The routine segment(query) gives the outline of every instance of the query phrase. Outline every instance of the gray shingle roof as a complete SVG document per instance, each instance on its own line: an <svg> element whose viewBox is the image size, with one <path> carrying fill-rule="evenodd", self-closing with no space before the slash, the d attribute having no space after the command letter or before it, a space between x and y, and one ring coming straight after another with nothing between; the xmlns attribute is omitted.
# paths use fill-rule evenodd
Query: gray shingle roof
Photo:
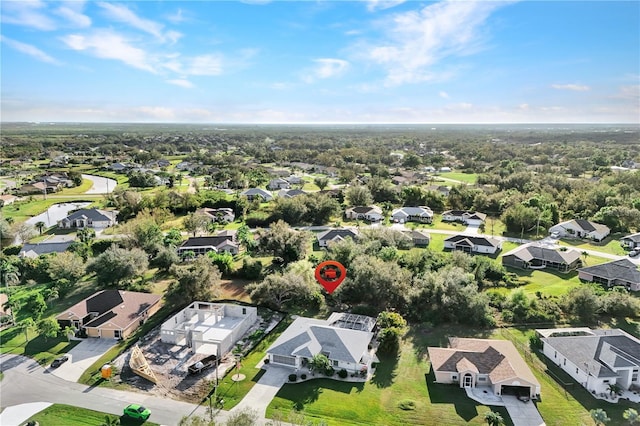
<svg viewBox="0 0 640 426"><path fill-rule="evenodd" d="M355 239L358 235L357 231L350 229L331 229L317 235L318 241L325 240L332 240L337 237L339 237L342 239L350 238Z"/></svg>
<svg viewBox="0 0 640 426"><path fill-rule="evenodd" d="M638 233L634 234L628 235L620 239L623 241L632 241L637 243L640 242L640 233Z"/></svg>
<svg viewBox="0 0 640 426"><path fill-rule="evenodd" d="M548 344L581 369L597 377L618 377L617 373L611 369L620 366L636 365L640 366L640 343L634 340L619 330L593 330L598 334L591 336L572 336L543 338L542 341Z"/></svg>
<svg viewBox="0 0 640 426"><path fill-rule="evenodd" d="M528 245L515 250L504 255L511 255L516 256L524 261L529 262L534 259L539 259L548 262L563 263L570 264L579 259L582 254L576 250L570 250L562 251L534 245Z"/></svg>
<svg viewBox="0 0 640 426"><path fill-rule="evenodd" d="M66 219L72 221L76 219L84 217L93 221L109 221L113 220L111 216L109 216L107 212L96 209L81 209L77 211L70 214Z"/></svg>
<svg viewBox="0 0 640 426"><path fill-rule="evenodd" d="M24 244L20 252L27 252L32 251L38 255L46 254L51 253L58 253L66 251L73 242L74 241L66 241L62 242L55 242L49 243L45 242L34 244Z"/></svg>
<svg viewBox="0 0 640 426"><path fill-rule="evenodd" d="M640 283L640 271L637 265L627 259L623 258L618 260L588 267L578 269L580 272L584 272L595 276L605 278L609 280L621 280L634 283Z"/></svg>
<svg viewBox="0 0 640 426"><path fill-rule="evenodd" d="M459 234L447 238L443 241L458 244L463 243L461 244L469 245L469 243L475 245L496 247L499 245L500 241L496 239L492 238L476 236L469 235Z"/></svg>

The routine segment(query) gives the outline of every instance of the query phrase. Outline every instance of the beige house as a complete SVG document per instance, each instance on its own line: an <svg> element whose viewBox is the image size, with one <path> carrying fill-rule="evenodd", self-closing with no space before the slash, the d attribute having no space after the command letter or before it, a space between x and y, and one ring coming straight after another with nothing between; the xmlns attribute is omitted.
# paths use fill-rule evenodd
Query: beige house
<svg viewBox="0 0 640 426"><path fill-rule="evenodd" d="M130 335L161 307L161 296L147 293L118 290L102 290L83 300L57 316L56 319L62 328L69 326L73 327L89 337L123 339Z"/></svg>
<svg viewBox="0 0 640 426"><path fill-rule="evenodd" d="M526 395L535 399L540 393L540 384L518 352L511 341L501 340L462 338L450 337L449 342L450 348L429 347L428 352L436 383L455 384L462 388L473 388L483 386L490 387L495 395L507 394Z"/></svg>

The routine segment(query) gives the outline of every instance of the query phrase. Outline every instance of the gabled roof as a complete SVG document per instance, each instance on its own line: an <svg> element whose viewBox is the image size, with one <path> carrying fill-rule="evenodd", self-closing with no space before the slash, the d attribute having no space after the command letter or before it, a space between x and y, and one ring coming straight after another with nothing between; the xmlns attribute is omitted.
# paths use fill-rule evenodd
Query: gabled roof
<svg viewBox="0 0 640 426"><path fill-rule="evenodd" d="M77 317L81 319L91 313L97 313L96 317L85 325L87 327L94 327L103 326L116 329L125 328L138 319L139 315L161 300L161 296L147 293L136 292L117 290L105 290L98 292L78 303L56 317L57 320L67 320L71 317Z"/></svg>
<svg viewBox="0 0 640 426"><path fill-rule="evenodd" d="M408 235L413 239L421 239L419 240L425 239L430 240L430 236L427 232L416 229L417 230L414 230L410 231Z"/></svg>
<svg viewBox="0 0 640 426"><path fill-rule="evenodd" d="M611 230L605 225L590 221L582 219L576 219L562 222L554 226L567 227L569 225L573 225L578 228L579 228L588 233L596 231L602 233L607 233Z"/></svg>
<svg viewBox="0 0 640 426"><path fill-rule="evenodd" d="M459 234L447 238L443 241L446 242L453 243L457 245L476 246L476 245L483 246L497 247L500 245L500 241L494 238L478 236Z"/></svg>
<svg viewBox="0 0 640 426"><path fill-rule="evenodd" d="M638 233L632 234L621 238L620 240L631 241L635 242L636 243L640 242L640 232Z"/></svg>
<svg viewBox="0 0 640 426"><path fill-rule="evenodd" d="M358 231L355 229L342 228L340 229L330 229L326 231L319 233L317 236L318 241L325 240L333 240L337 238L344 239L349 238L356 239L358 235Z"/></svg>
<svg viewBox="0 0 640 426"><path fill-rule="evenodd" d="M35 244L24 244L21 249L20 253L24 252L27 253L31 251L37 255L52 253L58 253L66 251L73 242L74 241L64 241L62 242L43 242Z"/></svg>
<svg viewBox="0 0 640 426"><path fill-rule="evenodd" d="M267 353L286 356L300 356L310 358L319 353L325 353L329 359L351 363L358 363L368 350L368 346L374 334L370 332L330 326L328 321L310 318L298 317L278 338L267 351Z"/></svg>
<svg viewBox="0 0 640 426"><path fill-rule="evenodd" d="M110 212L102 210L96 209L81 209L72 213L66 217L67 220L72 221L78 219L89 219L93 221L113 221L117 212L112 211Z"/></svg>
<svg viewBox="0 0 640 426"><path fill-rule="evenodd" d="M632 336L619 329L601 330L593 330L594 335L569 336L542 338L540 339L581 369L597 377L615 377L619 375L612 369L632 365L640 366L640 341Z"/></svg>
<svg viewBox="0 0 640 426"><path fill-rule="evenodd" d="M242 196L253 196L257 195L267 199L273 198L272 194L268 191L261 188L250 188L241 193Z"/></svg>
<svg viewBox="0 0 640 426"><path fill-rule="evenodd" d="M194 237L190 237L180 245L179 250L192 248L199 247L218 247L222 245L229 245L229 244L237 246L238 245L231 240L231 235L218 235L216 236Z"/></svg>
<svg viewBox="0 0 640 426"><path fill-rule="evenodd" d="M284 197L291 198L299 195L303 195L307 194L306 192L300 189L283 189L278 192L279 197Z"/></svg>
<svg viewBox="0 0 640 426"><path fill-rule="evenodd" d="M352 207L346 210L348 211L350 210L356 213L362 214L371 213L375 213L382 214L382 210L377 206L355 206L357 207Z"/></svg>
<svg viewBox="0 0 640 426"><path fill-rule="evenodd" d="M568 249L564 251L535 245L524 245L526 246L521 246L503 255L503 258L507 256L512 255L526 262L529 262L535 259L543 260L547 262L562 263L570 264L579 259L580 259L581 254L578 250Z"/></svg>
<svg viewBox="0 0 640 426"><path fill-rule="evenodd" d="M429 217L433 217L433 213L431 209L427 207L417 206L419 207L403 207L392 211L392 216L403 215L407 217L412 216Z"/></svg>
<svg viewBox="0 0 640 426"><path fill-rule="evenodd" d="M640 270L637 265L625 258L601 264L578 269L579 272L584 272L599 277L605 278L608 280L621 280L634 283L640 283Z"/></svg>

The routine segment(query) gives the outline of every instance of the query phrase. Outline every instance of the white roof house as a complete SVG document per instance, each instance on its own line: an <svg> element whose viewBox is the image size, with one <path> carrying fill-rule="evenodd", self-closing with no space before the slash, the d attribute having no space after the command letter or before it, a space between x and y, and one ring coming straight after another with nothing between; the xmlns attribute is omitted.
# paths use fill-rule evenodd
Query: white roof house
<svg viewBox="0 0 640 426"><path fill-rule="evenodd" d="M563 237L565 236L569 236L592 239L596 241L600 241L607 237L610 233L610 229L605 225L582 219L574 219L557 224L549 228L549 232L552 233L557 232L559 236Z"/></svg>
<svg viewBox="0 0 640 426"><path fill-rule="evenodd" d="M404 207L397 209L393 210L391 215L393 222L403 223L410 222L431 223L433 218L433 211L428 207L417 206L419 207Z"/></svg>
<svg viewBox="0 0 640 426"><path fill-rule="evenodd" d="M273 199L273 195L269 191L259 188L251 188L242 192L240 195L247 197L250 201L256 198L260 198L264 201L270 201Z"/></svg>

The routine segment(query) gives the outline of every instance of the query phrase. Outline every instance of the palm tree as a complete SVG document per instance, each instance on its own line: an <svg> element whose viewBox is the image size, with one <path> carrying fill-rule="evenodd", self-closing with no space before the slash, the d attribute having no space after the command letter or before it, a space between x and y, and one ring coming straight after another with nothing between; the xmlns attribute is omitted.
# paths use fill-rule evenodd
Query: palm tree
<svg viewBox="0 0 640 426"><path fill-rule="evenodd" d="M598 409L594 409L590 410L590 413L593 420L597 426L600 425L604 425L609 422L611 421L604 409Z"/></svg>
<svg viewBox="0 0 640 426"><path fill-rule="evenodd" d="M623 412L623 418L631 425L633 425L640 422L640 417L637 410L636 410L632 408L629 408Z"/></svg>
<svg viewBox="0 0 640 426"><path fill-rule="evenodd" d="M504 424L504 421L502 417L499 413L492 411L487 411L484 416L484 420L486 421L488 425L493 426L498 426Z"/></svg>
<svg viewBox="0 0 640 426"><path fill-rule="evenodd" d="M64 327L63 332L66 337L68 342L70 341L70 337L74 336L77 331L77 329L73 326L65 326L65 329Z"/></svg>
<svg viewBox="0 0 640 426"><path fill-rule="evenodd" d="M105 421L99 426L116 426L120 425L120 419L116 417L112 417L108 415L105 415Z"/></svg>
<svg viewBox="0 0 640 426"><path fill-rule="evenodd" d="M29 340L28 339L28 334L29 330L33 330L35 328L36 324L34 320L32 318L28 317L21 321L17 324L18 326L24 334L25 336L25 344L27 344Z"/></svg>
<svg viewBox="0 0 640 426"><path fill-rule="evenodd" d="M8 287L10 285L18 283L19 281L20 274L16 265L15 265L5 258L0 263L0 277L1 283Z"/></svg>
<svg viewBox="0 0 640 426"><path fill-rule="evenodd" d="M46 226L45 222L41 221L39 221L34 224L35 228L38 229L40 235L42 235L43 229L47 227Z"/></svg>
<svg viewBox="0 0 640 426"><path fill-rule="evenodd" d="M608 385L607 389L609 392L611 396L620 394L621 388L617 383L613 383Z"/></svg>
<svg viewBox="0 0 640 426"><path fill-rule="evenodd" d="M587 264L586 260L589 255L590 254L586 251L584 251L581 253L582 255L585 266Z"/></svg>

